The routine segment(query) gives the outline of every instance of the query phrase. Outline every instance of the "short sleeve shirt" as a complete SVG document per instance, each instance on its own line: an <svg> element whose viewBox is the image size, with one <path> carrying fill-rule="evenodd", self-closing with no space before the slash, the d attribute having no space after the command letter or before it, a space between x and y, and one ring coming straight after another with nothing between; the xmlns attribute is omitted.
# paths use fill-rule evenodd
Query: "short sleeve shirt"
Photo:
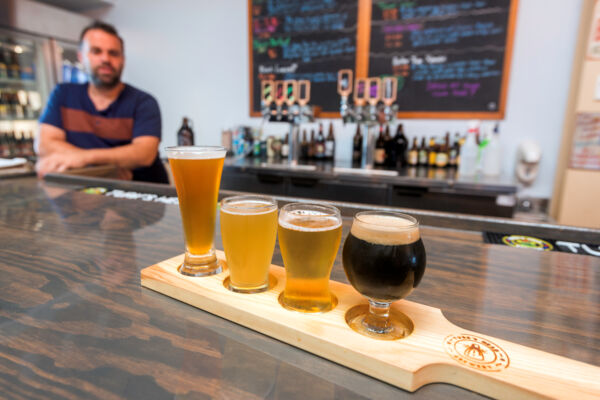
<svg viewBox="0 0 600 400"><path fill-rule="evenodd" d="M153 136L161 139L161 118L158 103L152 96L127 84L116 99L104 110L97 110L88 94L88 84L63 83L56 86L39 121L54 126L66 131L66 141L73 145L84 149L109 148L130 144L134 138L142 136ZM166 174L158 156L151 166L138 168L133 171L134 179L156 182L167 182Z"/></svg>

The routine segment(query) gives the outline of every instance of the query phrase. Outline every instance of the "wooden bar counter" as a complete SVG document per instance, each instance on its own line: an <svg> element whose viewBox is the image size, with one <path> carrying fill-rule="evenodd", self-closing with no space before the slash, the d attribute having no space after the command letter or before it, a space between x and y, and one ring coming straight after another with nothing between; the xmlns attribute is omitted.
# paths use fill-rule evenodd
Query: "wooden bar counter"
<svg viewBox="0 0 600 400"><path fill-rule="evenodd" d="M391 398L462 399L481 398L477 394L446 384L428 384L412 394L139 286L141 269L184 252L179 210L176 205L87 194L78 190L83 183L38 181L33 176L0 181L0 397L12 399L125 399L211 399L384 399ZM409 296L409 300L441 309L449 321L463 328L594 365L600 365L600 258L556 252L544 252L484 244L476 221L462 218L453 230L447 219L439 226L430 226L431 217L416 215L423 221L422 236L427 252L427 268L421 285ZM331 278L346 283L339 252ZM343 210L345 239L351 224L353 208ZM283 265L277 246L272 263ZM149 192L169 191L156 185L147 185ZM215 247L223 248L217 226ZM582 243L595 232L581 231ZM88 186L98 185L99 180L90 179Z"/></svg>

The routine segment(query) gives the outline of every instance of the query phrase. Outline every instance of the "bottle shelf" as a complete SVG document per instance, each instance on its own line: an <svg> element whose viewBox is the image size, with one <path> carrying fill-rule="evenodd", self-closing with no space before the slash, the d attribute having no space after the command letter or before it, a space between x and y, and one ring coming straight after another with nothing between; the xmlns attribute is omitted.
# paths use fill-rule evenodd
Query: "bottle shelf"
<svg viewBox="0 0 600 400"><path fill-rule="evenodd" d="M37 85L37 81L35 80L22 79L8 78L0 78L0 85L13 86L17 86L36 87Z"/></svg>

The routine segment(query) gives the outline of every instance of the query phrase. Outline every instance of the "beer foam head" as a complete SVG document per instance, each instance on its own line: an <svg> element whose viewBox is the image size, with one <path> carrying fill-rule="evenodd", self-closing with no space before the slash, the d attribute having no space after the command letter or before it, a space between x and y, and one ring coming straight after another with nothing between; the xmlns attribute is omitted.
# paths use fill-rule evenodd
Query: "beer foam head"
<svg viewBox="0 0 600 400"><path fill-rule="evenodd" d="M354 219L351 231L352 235L362 240L372 243L384 245L396 245L409 244L418 241L420 238L418 224L415 220L408 216L404 217L400 214L375 214L365 213L359 215Z"/></svg>
<svg viewBox="0 0 600 400"><path fill-rule="evenodd" d="M295 210L284 213L280 213L279 224L283 227L294 230L310 232L326 231L335 229L341 226L341 218L340 218L334 214L315 210Z"/></svg>
<svg viewBox="0 0 600 400"><path fill-rule="evenodd" d="M168 159L213 159L224 158L226 154L226 148L219 146L173 146L165 148Z"/></svg>
<svg viewBox="0 0 600 400"><path fill-rule="evenodd" d="M226 213L240 215L253 215L270 213L277 210L277 206L276 203L266 200L256 199L238 199L240 200L225 201L222 203L221 210Z"/></svg>

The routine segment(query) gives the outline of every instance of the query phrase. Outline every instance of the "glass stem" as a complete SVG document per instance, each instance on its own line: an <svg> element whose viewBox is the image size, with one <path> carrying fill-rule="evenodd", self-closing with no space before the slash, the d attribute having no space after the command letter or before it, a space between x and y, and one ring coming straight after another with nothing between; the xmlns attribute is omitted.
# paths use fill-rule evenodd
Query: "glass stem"
<svg viewBox="0 0 600 400"><path fill-rule="evenodd" d="M372 300L369 300L369 312L365 318L363 323L367 329L373 332L380 333L385 333L391 331L391 325L389 319L390 306L391 302L380 302Z"/></svg>

